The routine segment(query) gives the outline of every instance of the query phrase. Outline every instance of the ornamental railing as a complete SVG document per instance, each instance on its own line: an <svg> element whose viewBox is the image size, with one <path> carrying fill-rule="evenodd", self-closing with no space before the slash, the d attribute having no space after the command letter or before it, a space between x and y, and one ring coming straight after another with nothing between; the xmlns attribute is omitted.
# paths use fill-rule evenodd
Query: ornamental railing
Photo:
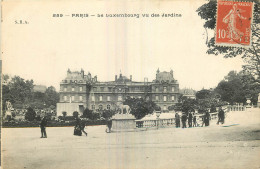
<svg viewBox="0 0 260 169"><path fill-rule="evenodd" d="M228 106L228 111L246 111L246 106L238 105L232 105Z"/></svg>
<svg viewBox="0 0 260 169"><path fill-rule="evenodd" d="M136 120L136 128L154 128L158 127L160 128L173 127L177 126L175 124L175 118L170 118L168 119L152 119ZM196 117L197 124L200 125L202 124L204 114L197 114ZM210 119L213 120L217 120L218 118L218 112L213 112L215 113L210 113ZM188 119L187 122L188 124Z"/></svg>
<svg viewBox="0 0 260 169"><path fill-rule="evenodd" d="M151 128L159 126L160 127L174 127L175 125L175 120L174 118L170 118L168 119L161 119L157 120L156 118L156 120L152 119L144 120L136 120L136 127L139 128Z"/></svg>

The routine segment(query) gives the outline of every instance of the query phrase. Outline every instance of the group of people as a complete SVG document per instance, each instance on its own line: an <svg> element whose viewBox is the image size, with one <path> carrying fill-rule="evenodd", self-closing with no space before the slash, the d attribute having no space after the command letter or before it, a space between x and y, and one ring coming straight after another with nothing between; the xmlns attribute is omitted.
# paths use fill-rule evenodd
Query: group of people
<svg viewBox="0 0 260 169"><path fill-rule="evenodd" d="M182 128L186 128L187 127L186 124L188 119L188 127L196 127L200 125L197 122L197 118L194 112L191 111L187 113L183 113L181 117L176 111L175 118L176 128L180 128L181 126L181 121L182 123ZM80 120L80 118L76 117L75 118L74 135L81 136L83 132L87 137L87 132L84 131L85 126L85 122ZM40 124L41 132L41 138L47 138L46 130L47 122L47 118L48 117L44 116ZM201 127L210 125L210 123L209 123L211 118L208 110L202 117L202 122ZM225 113L221 106L218 113L218 119L217 124L220 124L218 123L224 124L225 118ZM111 132L112 124L112 120L111 118L107 120L107 127L106 132L109 133Z"/></svg>
<svg viewBox="0 0 260 169"><path fill-rule="evenodd" d="M78 136L82 136L82 133L84 133L87 137L87 133L88 132L84 131L85 126L85 122L80 120L80 118L76 117L75 118L74 134L74 135ZM47 138L46 128L47 124L47 118L48 117L44 116L41 121L40 125L41 131L41 138Z"/></svg>
<svg viewBox="0 0 260 169"><path fill-rule="evenodd" d="M176 112L175 116L176 128L177 128L181 127L180 122L182 122L182 128L186 128L187 127L186 124L188 119L188 126L191 127L196 127L198 125L196 116L195 116L193 112L189 112L188 115L185 113L184 112L180 118L180 115Z"/></svg>
<svg viewBox="0 0 260 169"><path fill-rule="evenodd" d="M190 111L187 113L183 113L181 117L176 111L175 118L176 128L180 128L181 126L181 121L182 123L182 128L186 128L187 121L188 119L188 127L196 127L200 125L197 122L197 118L194 112ZM205 126L209 126L210 124L211 117L209 111L207 111L202 117L202 122L201 127ZM218 113L218 120L217 124L221 123L224 124L225 114L225 113L221 106Z"/></svg>

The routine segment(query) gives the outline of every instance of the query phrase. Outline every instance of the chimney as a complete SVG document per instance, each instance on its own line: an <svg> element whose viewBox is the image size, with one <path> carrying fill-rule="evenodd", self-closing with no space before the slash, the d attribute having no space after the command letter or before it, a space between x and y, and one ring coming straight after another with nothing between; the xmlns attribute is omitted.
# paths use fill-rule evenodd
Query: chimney
<svg viewBox="0 0 260 169"><path fill-rule="evenodd" d="M117 75L115 75L115 81L117 81Z"/></svg>

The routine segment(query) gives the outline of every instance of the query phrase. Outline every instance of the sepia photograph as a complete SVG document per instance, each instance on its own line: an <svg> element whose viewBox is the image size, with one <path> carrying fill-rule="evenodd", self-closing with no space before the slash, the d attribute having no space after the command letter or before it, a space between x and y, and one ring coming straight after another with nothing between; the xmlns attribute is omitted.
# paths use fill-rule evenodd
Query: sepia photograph
<svg viewBox="0 0 260 169"><path fill-rule="evenodd" d="M0 168L7 169L215 169L260 169L260 23L259 8L260 4L258 0L142 0L105 0L1 0L1 54L0 58L1 142L1 159Z"/></svg>

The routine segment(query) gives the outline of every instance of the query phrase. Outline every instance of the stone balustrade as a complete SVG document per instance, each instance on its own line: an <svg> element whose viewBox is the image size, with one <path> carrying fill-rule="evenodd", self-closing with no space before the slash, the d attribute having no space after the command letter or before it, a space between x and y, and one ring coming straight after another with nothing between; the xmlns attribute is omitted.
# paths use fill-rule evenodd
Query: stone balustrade
<svg viewBox="0 0 260 169"><path fill-rule="evenodd" d="M228 106L228 111L246 111L246 106L236 105L232 105Z"/></svg>
<svg viewBox="0 0 260 169"><path fill-rule="evenodd" d="M158 119L154 120L136 120L136 127L139 128L148 128L157 127L158 120L159 122L159 127L168 127L173 126L174 128L175 124L175 119L173 118L169 118L171 119L162 119L156 120Z"/></svg>

